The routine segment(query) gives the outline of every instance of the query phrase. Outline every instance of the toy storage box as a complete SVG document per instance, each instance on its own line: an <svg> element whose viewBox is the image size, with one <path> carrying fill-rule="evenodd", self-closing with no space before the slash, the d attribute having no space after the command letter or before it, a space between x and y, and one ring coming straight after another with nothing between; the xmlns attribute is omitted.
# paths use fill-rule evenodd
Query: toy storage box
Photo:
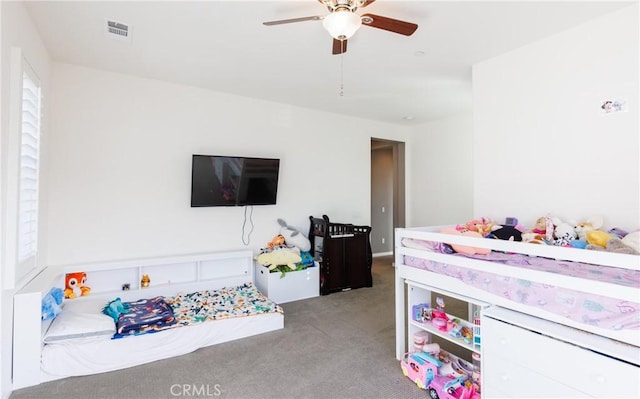
<svg viewBox="0 0 640 399"><path fill-rule="evenodd" d="M319 296L319 266L316 262L314 267L310 267L304 270L287 272L283 279L280 272L271 273L268 268L259 264L255 264L255 283L257 288L265 295L278 304L315 297Z"/></svg>

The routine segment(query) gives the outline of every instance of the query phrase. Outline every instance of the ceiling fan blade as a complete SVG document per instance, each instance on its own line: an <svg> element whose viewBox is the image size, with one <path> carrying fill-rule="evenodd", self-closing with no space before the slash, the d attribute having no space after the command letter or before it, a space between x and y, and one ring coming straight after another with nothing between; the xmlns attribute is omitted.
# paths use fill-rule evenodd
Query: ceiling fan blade
<svg viewBox="0 0 640 399"><path fill-rule="evenodd" d="M380 29L389 31L407 36L411 35L415 32L419 25L386 17L370 14L363 14L361 18L364 25L366 25Z"/></svg>
<svg viewBox="0 0 640 399"><path fill-rule="evenodd" d="M347 39L343 40L333 39L332 54L335 55L345 53L347 50Z"/></svg>
<svg viewBox="0 0 640 399"><path fill-rule="evenodd" d="M302 17L289 19L263 22L264 25L269 26L284 24L292 23L315 20L320 20L324 18L320 16L311 16L309 17Z"/></svg>

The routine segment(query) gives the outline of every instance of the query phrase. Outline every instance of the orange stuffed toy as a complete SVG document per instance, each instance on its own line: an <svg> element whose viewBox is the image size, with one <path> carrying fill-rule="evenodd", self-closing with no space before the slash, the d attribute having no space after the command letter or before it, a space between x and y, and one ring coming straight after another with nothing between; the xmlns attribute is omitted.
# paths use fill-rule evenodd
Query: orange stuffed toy
<svg viewBox="0 0 640 399"><path fill-rule="evenodd" d="M86 283L87 277L85 272L76 272L74 273L67 273L65 277L65 291L64 289L65 298L71 299L80 296L85 296L89 294L90 288L85 285Z"/></svg>
<svg viewBox="0 0 640 399"><path fill-rule="evenodd" d="M268 249L272 249L278 246L283 245L285 244L285 240L284 236L279 234L280 235L276 235L271 241L267 243L267 247Z"/></svg>

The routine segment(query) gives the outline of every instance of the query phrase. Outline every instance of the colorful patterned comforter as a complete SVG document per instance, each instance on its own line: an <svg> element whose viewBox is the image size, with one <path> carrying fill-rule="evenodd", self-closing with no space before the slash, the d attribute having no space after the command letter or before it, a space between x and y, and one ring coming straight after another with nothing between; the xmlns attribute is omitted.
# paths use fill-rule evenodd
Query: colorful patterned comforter
<svg viewBox="0 0 640 399"><path fill-rule="evenodd" d="M167 302L172 306L178 325L185 326L211 320L217 320L235 317L250 316L268 313L283 313L282 308L264 295L250 282L236 287L228 287L217 290L189 293L166 298Z"/></svg>

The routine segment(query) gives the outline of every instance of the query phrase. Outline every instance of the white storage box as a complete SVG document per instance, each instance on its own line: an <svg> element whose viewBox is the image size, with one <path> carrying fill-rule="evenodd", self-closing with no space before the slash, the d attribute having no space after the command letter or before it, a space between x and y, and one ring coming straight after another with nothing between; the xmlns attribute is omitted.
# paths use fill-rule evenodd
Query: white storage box
<svg viewBox="0 0 640 399"><path fill-rule="evenodd" d="M319 266L316 262L314 266L304 270L287 272L283 279L280 272L271 273L267 267L255 263L255 282L258 289L265 295L278 304L309 298L319 296Z"/></svg>

